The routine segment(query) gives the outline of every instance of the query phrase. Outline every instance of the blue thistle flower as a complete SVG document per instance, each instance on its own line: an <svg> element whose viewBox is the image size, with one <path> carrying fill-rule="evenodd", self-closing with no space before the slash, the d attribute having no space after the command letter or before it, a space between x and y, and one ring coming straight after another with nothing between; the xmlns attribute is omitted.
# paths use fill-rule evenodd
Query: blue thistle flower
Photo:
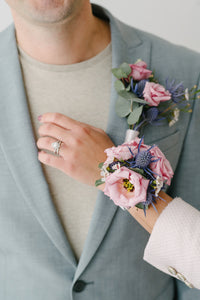
<svg viewBox="0 0 200 300"><path fill-rule="evenodd" d="M143 98L143 93L146 83L149 80L142 80L137 83L134 86L134 81L132 77L131 82L131 88L132 92L138 96L139 98Z"/></svg>
<svg viewBox="0 0 200 300"><path fill-rule="evenodd" d="M152 204L152 203L154 200L153 195L151 191L147 191L147 194L146 201L143 202L144 205L148 205Z"/></svg>
<svg viewBox="0 0 200 300"><path fill-rule="evenodd" d="M159 116L160 112L158 108L154 106L153 106L149 108L144 111L142 116L143 118L143 120L133 129L138 130L139 130L140 127L145 123L150 123L152 125L160 125L163 123L158 121L160 121L166 118L164 117L160 117L159 119Z"/></svg>
<svg viewBox="0 0 200 300"><path fill-rule="evenodd" d="M156 107L150 107L146 112L146 121L148 121L150 123L156 120L158 116L159 112L158 108Z"/></svg>
<svg viewBox="0 0 200 300"><path fill-rule="evenodd" d="M166 83L166 90L167 90L171 93L171 97L173 102L178 103L182 98L185 94L185 89L183 85L183 82L181 82L178 84L176 84L175 80L172 80L170 83L167 78Z"/></svg>
<svg viewBox="0 0 200 300"><path fill-rule="evenodd" d="M167 201L158 195L157 197L155 194L155 193L154 189L148 188L147 193L146 201L140 203L144 204L143 205L143 208L145 216L146 216L146 207L149 207L147 206L152 205L155 211L158 213L157 208L156 210L155 204L157 203L156 200L161 200L165 202Z"/></svg>
<svg viewBox="0 0 200 300"><path fill-rule="evenodd" d="M156 201L154 197L155 195L150 191L148 191L147 194L146 201L145 201L141 203L145 206L143 208L145 216L146 216L146 206L149 206L151 204L156 212L158 213L158 212L154 204L155 202L156 204Z"/></svg>
<svg viewBox="0 0 200 300"><path fill-rule="evenodd" d="M138 152L136 155L134 160L128 161L127 162L131 168L138 168L144 170L147 176L153 180L155 180L154 174L155 175L159 175L155 173L149 168L149 164L150 164L159 160L159 158L154 160L154 156L151 155L150 150L156 145L151 146L149 149L140 152L140 148L142 144L143 138L144 137L142 137L138 146ZM128 147L130 152L133 156L134 158L134 155L129 147Z"/></svg>
<svg viewBox="0 0 200 300"><path fill-rule="evenodd" d="M150 152L148 151L142 151L138 153L136 157L135 162L137 166L140 166L140 168L146 168L151 162L152 156Z"/></svg>

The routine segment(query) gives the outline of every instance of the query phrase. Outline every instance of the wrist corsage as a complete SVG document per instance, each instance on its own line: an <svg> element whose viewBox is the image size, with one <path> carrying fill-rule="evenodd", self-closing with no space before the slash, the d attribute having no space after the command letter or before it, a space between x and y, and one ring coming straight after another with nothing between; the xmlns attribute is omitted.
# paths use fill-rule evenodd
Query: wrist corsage
<svg viewBox="0 0 200 300"><path fill-rule="evenodd" d="M165 87L156 80L152 71L148 70L145 62L138 60L136 63L131 65L124 63L118 68L113 69L112 72L117 79L115 83L115 88L119 96L116 102L116 113L121 117L126 117L129 128L126 133L125 143L116 147L106 149L107 158L105 162L100 164L101 174L102 178L96 181L96 186L105 183L104 193L117 205L124 209L128 209L134 206L143 209L145 215L149 205L152 205L156 211L156 201L166 201L159 196L160 190L164 189L165 184L170 185L173 172L171 165L162 152L156 145L150 146L144 144L144 137L138 138L139 130L144 126L149 124L154 125L160 125L166 119L171 127L178 121L180 112L192 112L189 100L194 100L196 95L200 93L196 86L189 89L184 87L183 83L178 83L174 80L170 82L167 78Z"/></svg>

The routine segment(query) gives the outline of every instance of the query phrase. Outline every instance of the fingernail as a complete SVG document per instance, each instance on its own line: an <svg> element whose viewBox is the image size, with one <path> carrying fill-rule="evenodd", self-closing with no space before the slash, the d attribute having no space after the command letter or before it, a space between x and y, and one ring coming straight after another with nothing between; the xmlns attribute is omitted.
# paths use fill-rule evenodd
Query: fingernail
<svg viewBox="0 0 200 300"><path fill-rule="evenodd" d="M38 121L41 121L42 117L42 115L38 116Z"/></svg>

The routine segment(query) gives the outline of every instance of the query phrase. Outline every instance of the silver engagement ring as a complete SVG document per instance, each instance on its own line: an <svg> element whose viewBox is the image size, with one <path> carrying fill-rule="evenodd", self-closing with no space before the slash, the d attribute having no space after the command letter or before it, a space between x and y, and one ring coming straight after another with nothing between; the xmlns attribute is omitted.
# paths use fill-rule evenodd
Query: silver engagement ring
<svg viewBox="0 0 200 300"><path fill-rule="evenodd" d="M61 147L62 141L59 140L51 144L52 148L54 149L54 153L58 155L59 155L60 147Z"/></svg>

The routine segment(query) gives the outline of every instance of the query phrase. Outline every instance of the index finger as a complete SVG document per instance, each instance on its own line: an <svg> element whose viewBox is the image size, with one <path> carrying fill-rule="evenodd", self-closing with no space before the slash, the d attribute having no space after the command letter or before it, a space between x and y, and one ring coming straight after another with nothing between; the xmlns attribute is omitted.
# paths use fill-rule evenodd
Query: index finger
<svg viewBox="0 0 200 300"><path fill-rule="evenodd" d="M49 112L44 114L39 117L39 121L43 123L52 123L57 125L66 129L73 129L75 126L80 125L80 122L76 121L77 120L72 119L69 117L59 113L53 113Z"/></svg>

